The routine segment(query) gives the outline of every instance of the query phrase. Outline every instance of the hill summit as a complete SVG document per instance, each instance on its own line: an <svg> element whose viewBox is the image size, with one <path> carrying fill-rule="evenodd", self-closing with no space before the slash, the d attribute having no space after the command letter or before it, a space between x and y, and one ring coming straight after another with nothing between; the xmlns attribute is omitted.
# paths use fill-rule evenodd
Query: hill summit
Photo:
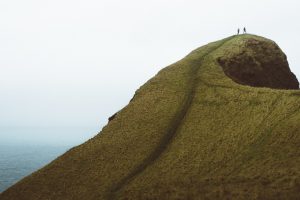
<svg viewBox="0 0 300 200"><path fill-rule="evenodd" d="M60 200L88 199L122 200L149 199L153 200L220 199L300 199L300 153L299 149L300 139L300 98L299 83L289 68L285 55L273 41L258 36L248 35L234 36L208 44L195 50L181 60L165 68L135 92L134 97L127 106L113 116L99 134L83 144L73 148L43 168L25 178L1 194L0 200L38 200L43 199Z"/></svg>
<svg viewBox="0 0 300 200"><path fill-rule="evenodd" d="M217 59L220 65L223 69L225 74L229 77L236 82L241 84L259 87L267 87L277 89L299 89L299 83L294 74L290 70L286 56L281 50L276 43L266 40L261 40L253 38L249 38L240 41L239 48L235 48L230 51L226 54L222 56Z"/></svg>

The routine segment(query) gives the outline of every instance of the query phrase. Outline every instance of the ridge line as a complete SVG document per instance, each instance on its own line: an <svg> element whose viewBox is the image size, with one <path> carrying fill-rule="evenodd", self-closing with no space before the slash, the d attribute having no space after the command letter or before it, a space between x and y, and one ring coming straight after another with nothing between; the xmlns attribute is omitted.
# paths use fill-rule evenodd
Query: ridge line
<svg viewBox="0 0 300 200"><path fill-rule="evenodd" d="M231 36L223 41L222 43L205 53L201 57L198 62L193 64L190 71L191 77L189 81L191 86L188 88L189 92L187 92L185 99L182 103L182 109L178 111L174 117L169 125L169 129L165 135L164 134L158 144L152 152L139 164L126 176L114 185L111 188L106 196L108 200L112 200L116 198L116 193L122 189L126 185L130 183L133 179L156 161L164 151L171 142L171 141L175 136L178 131L181 127L182 122L186 116L192 103L195 96L197 80L197 74L199 67L200 62L210 54L215 51L221 47L226 43L234 38L236 36Z"/></svg>

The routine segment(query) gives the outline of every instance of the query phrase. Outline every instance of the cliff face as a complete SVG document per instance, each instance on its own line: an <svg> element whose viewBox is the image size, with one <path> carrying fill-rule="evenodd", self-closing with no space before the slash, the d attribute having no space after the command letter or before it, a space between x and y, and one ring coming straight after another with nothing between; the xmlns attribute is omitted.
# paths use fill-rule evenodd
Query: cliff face
<svg viewBox="0 0 300 200"><path fill-rule="evenodd" d="M109 122L98 135L81 145L72 149L42 169L25 178L0 195L0 200L75 199L199 199L299 199L300 179L300 153L299 149L300 137L300 90L282 90L269 88L297 89L298 82L290 71L285 56L274 42L261 37L249 35L231 37L203 46L176 63L162 70L138 90L128 105L111 118Z"/></svg>
<svg viewBox="0 0 300 200"><path fill-rule="evenodd" d="M236 82L241 84L253 86L258 87L267 87L277 89L299 89L299 83L294 74L290 70L287 60L286 56L274 42L262 40L253 38L243 41L239 46L239 48L232 51L227 55L222 56L217 60L222 67L226 75Z"/></svg>

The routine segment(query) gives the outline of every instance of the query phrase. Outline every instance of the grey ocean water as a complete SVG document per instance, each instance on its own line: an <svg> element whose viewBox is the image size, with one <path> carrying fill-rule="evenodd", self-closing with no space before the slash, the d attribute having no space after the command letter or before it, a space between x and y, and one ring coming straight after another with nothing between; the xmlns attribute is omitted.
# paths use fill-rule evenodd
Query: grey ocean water
<svg viewBox="0 0 300 200"><path fill-rule="evenodd" d="M15 146L11 145L11 146L2 145L0 148L0 193L24 177L30 174L38 169L42 167L63 153L71 147L56 146L58 147L52 146L33 146L27 145L21 146Z"/></svg>
<svg viewBox="0 0 300 200"><path fill-rule="evenodd" d="M72 128L68 127L62 128L56 128L26 127L11 127L9 128L0 128L0 193L18 181L44 166L73 147L85 141L97 133L98 127L88 128Z"/></svg>

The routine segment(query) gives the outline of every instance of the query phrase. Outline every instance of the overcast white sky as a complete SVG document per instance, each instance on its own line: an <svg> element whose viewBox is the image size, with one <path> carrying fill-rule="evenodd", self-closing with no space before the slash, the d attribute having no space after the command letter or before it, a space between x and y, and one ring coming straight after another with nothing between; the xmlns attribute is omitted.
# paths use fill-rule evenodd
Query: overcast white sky
<svg viewBox="0 0 300 200"><path fill-rule="evenodd" d="M107 122L108 117L126 105L137 89L162 68L180 59L194 49L207 43L235 34L237 27L246 26L249 32L267 37L276 41L287 54L291 69L300 78L300 59L298 55L300 28L300 3L296 0L253 0L249 1L233 0L150 0L25 0L0 0L0 127L84 127L93 128L94 132L82 132L80 137L89 138ZM34 137L27 132L20 131L8 138L7 132L0 130L0 141L5 136L7 140ZM40 132L40 141L51 139L51 132ZM61 131L58 138L66 138L66 144L72 131Z"/></svg>

